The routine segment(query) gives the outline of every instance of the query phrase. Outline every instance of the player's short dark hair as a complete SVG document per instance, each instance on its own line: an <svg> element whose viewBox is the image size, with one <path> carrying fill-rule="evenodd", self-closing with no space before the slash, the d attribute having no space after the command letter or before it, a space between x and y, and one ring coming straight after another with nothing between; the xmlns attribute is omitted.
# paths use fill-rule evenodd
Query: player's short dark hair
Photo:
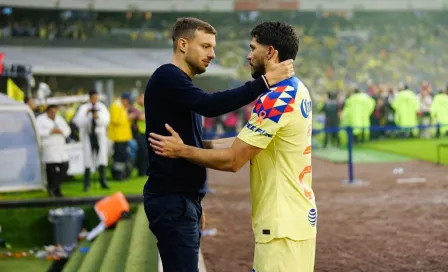
<svg viewBox="0 0 448 272"><path fill-rule="evenodd" d="M175 50L177 46L177 42L179 38L184 38L189 39L193 38L196 31L203 31L209 34L217 35L215 28L208 23L199 19L191 17L186 18L179 18L173 26L172 31L173 49Z"/></svg>
<svg viewBox="0 0 448 272"><path fill-rule="evenodd" d="M289 59L295 59L299 49L299 39L297 34L292 26L281 22L275 21L265 22L259 24L253 28L251 32L251 36L259 43L266 46L273 46L278 52L279 61L283 61Z"/></svg>

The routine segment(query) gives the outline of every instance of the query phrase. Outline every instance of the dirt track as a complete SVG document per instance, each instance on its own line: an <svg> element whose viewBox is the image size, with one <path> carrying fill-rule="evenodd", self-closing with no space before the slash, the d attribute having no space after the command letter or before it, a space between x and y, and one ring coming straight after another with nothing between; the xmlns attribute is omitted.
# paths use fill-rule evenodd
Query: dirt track
<svg viewBox="0 0 448 272"><path fill-rule="evenodd" d="M371 271L375 272L386 271L448 271L448 167L439 167L428 163L418 162L355 165L355 176L371 183L366 187L345 186L341 181L347 177L347 166L343 164L334 164L318 159L313 159L313 187L316 193L319 216L315 271ZM250 222L250 205L248 179L249 175L247 166L237 174L232 174L213 171L209 172L210 187L216 190L216 194L207 196L204 202L208 228L218 228L217 236L210 236L202 238L202 248L208 272L248 272L252 270L253 238ZM400 184L396 182L397 178L409 177L423 177L427 179L426 183ZM404 167L404 174L393 175L394 167Z"/></svg>

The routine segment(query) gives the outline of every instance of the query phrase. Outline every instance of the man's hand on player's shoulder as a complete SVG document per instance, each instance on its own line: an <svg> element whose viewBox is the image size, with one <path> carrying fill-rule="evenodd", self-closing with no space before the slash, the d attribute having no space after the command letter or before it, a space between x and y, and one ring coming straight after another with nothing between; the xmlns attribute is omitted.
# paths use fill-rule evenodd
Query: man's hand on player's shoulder
<svg viewBox="0 0 448 272"><path fill-rule="evenodd" d="M273 56L268 60L266 67L266 74L264 75L268 82L270 86L274 85L278 83L295 75L294 67L292 59L286 60L282 62L277 62L278 60L278 52L276 49Z"/></svg>

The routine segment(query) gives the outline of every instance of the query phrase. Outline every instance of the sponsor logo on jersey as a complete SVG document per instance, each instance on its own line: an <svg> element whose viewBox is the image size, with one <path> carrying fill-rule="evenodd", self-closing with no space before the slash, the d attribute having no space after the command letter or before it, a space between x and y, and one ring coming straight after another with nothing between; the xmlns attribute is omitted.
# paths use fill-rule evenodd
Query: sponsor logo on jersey
<svg viewBox="0 0 448 272"><path fill-rule="evenodd" d="M312 227L313 225L313 228L316 224L317 220L317 213L315 209L313 208L314 209L310 209L308 216L308 220Z"/></svg>
<svg viewBox="0 0 448 272"><path fill-rule="evenodd" d="M302 115L304 118L308 118L312 110L312 101L307 99L303 99L301 102L300 107Z"/></svg>
<svg viewBox="0 0 448 272"><path fill-rule="evenodd" d="M273 135L268 133L264 130L248 122L246 125L247 128L252 131L261 135L271 138L273 137Z"/></svg>

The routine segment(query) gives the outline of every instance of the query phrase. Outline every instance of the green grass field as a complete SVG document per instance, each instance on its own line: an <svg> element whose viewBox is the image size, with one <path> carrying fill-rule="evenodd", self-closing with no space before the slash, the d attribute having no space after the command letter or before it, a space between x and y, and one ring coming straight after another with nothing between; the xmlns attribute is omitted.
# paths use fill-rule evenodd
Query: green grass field
<svg viewBox="0 0 448 272"><path fill-rule="evenodd" d="M356 163L394 162L404 162L412 160L421 160L436 163L437 161L437 145L442 144L448 144L448 138L444 138L440 139L405 139L383 140L358 144L354 145L353 154L353 162ZM348 160L348 150L345 148L335 148L317 149L313 150L313 156L331 161L335 163L346 163ZM441 163L448 166L448 148L441 148Z"/></svg>
<svg viewBox="0 0 448 272"><path fill-rule="evenodd" d="M104 196L112 194L119 191L126 195L141 195L143 191L143 187L148 177L133 177L125 181L117 181L109 180L108 183L111 188L110 190L101 189L97 176L93 175L92 180L91 189L87 192L83 191L83 176L77 176L72 180L63 182L61 189L64 196L71 197L94 196ZM37 199L48 198L47 191L40 191L20 192L14 193L6 193L0 194L0 200L23 199Z"/></svg>
<svg viewBox="0 0 448 272"><path fill-rule="evenodd" d="M371 150L363 148L357 148L353 150L353 163L365 163L388 162L400 162L413 160L410 157L401 155L393 154L386 152L379 151L375 150ZM321 149L313 150L313 156L323 159L328 160L335 163L348 163L348 149L332 148L327 148L325 149Z"/></svg>
<svg viewBox="0 0 448 272"><path fill-rule="evenodd" d="M408 139L386 140L366 143L359 145L359 148L374 150L396 154L407 156L412 158L435 163L437 162L437 144L448 144L448 138L443 138L441 139ZM441 163L448 166L448 148L441 149Z"/></svg>
<svg viewBox="0 0 448 272"><path fill-rule="evenodd" d="M19 272L23 271L32 272L45 272L49 269L53 262L43 259L39 259L31 257L26 258L14 259L0 259L0 271L9 272Z"/></svg>

